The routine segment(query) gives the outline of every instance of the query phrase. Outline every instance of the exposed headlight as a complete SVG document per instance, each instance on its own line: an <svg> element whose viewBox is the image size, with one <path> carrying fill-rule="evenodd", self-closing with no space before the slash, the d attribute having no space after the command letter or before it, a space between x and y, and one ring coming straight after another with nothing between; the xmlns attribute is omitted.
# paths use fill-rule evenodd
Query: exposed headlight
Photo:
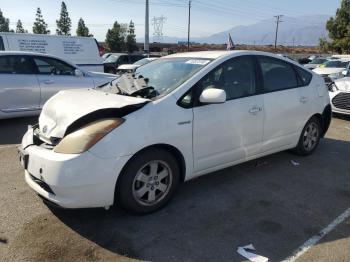
<svg viewBox="0 0 350 262"><path fill-rule="evenodd" d="M84 126L72 133L63 138L59 143L54 149L54 152L58 153L71 154L77 154L85 152L89 149L110 132L114 129L121 125L125 120L121 118L110 118L108 119L104 119L92 122Z"/></svg>

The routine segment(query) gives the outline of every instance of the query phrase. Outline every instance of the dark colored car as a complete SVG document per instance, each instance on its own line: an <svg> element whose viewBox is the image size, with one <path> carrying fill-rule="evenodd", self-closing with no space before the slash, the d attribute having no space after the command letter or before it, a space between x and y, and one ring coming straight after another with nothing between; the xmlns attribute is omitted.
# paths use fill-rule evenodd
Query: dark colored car
<svg viewBox="0 0 350 262"><path fill-rule="evenodd" d="M117 69L120 65L127 64L132 64L137 61L146 57L147 56L141 55L135 55L123 53L114 53L107 57L103 63L104 67L104 72L108 73L112 73L116 74L117 70Z"/></svg>

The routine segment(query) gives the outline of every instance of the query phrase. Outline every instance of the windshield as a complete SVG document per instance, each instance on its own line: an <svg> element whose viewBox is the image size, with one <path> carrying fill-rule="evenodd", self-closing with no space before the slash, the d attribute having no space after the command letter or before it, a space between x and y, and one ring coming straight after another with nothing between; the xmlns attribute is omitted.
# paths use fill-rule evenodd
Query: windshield
<svg viewBox="0 0 350 262"><path fill-rule="evenodd" d="M152 87L156 90L159 95L164 95L169 93L175 89L187 80L193 75L210 62L212 60L206 59L182 58L165 58L163 59L156 60L143 66L138 68L135 72L136 77L142 76L148 80L148 86Z"/></svg>
<svg viewBox="0 0 350 262"><path fill-rule="evenodd" d="M145 59L142 59L134 63L134 65L137 65L142 66L152 61L147 58L143 58Z"/></svg>
<svg viewBox="0 0 350 262"><path fill-rule="evenodd" d="M120 56L111 55L103 62L108 63L114 63L118 61L119 57Z"/></svg>
<svg viewBox="0 0 350 262"><path fill-rule="evenodd" d="M334 60L332 61L328 61L322 64L322 67L329 68L346 68L349 63L349 61Z"/></svg>
<svg viewBox="0 0 350 262"><path fill-rule="evenodd" d="M175 89L212 61L211 59L189 58L165 58L153 61L137 69L134 74L123 74L109 83L99 87L103 91L122 95L142 97L152 99L156 99L169 93Z"/></svg>

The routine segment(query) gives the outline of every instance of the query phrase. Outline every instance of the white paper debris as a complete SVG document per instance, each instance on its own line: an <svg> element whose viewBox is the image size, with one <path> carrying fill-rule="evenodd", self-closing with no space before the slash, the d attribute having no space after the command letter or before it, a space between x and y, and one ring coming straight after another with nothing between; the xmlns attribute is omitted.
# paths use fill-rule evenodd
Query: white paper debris
<svg viewBox="0 0 350 262"><path fill-rule="evenodd" d="M289 161L295 166L299 166L300 164L300 163L293 160Z"/></svg>
<svg viewBox="0 0 350 262"><path fill-rule="evenodd" d="M237 252L244 257L253 262L268 262L268 258L263 256L252 253L249 251L255 251L255 249L253 245L251 244L241 247L239 247L237 248Z"/></svg>

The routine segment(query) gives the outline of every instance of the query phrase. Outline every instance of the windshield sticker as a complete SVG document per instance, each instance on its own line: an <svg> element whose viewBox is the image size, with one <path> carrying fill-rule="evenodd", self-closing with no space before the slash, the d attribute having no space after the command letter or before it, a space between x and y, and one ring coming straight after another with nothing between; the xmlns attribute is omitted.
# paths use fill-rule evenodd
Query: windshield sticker
<svg viewBox="0 0 350 262"><path fill-rule="evenodd" d="M190 60L189 60L185 63L188 64L203 65L205 65L209 63L211 61L209 60L202 60L196 59L192 59Z"/></svg>

